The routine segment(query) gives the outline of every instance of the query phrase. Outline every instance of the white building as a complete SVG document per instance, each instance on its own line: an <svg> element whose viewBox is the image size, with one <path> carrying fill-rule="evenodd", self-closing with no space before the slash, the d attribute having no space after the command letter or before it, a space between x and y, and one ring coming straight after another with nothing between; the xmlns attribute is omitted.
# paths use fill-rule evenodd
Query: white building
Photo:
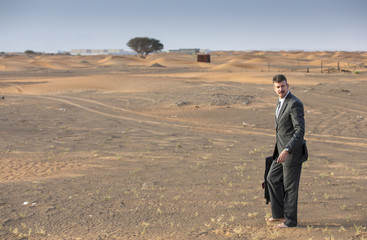
<svg viewBox="0 0 367 240"><path fill-rule="evenodd" d="M71 55L127 55L136 54L135 52L131 52L125 51L122 49L72 49L70 52Z"/></svg>
<svg viewBox="0 0 367 240"><path fill-rule="evenodd" d="M181 48L179 49L169 50L169 52L178 53L190 54L205 53L209 53L211 52L210 49L206 49L192 48Z"/></svg>
<svg viewBox="0 0 367 240"><path fill-rule="evenodd" d="M195 54L199 52L201 50L197 48L188 49L190 48L181 48L177 50L169 50L169 52L181 53L188 54Z"/></svg>

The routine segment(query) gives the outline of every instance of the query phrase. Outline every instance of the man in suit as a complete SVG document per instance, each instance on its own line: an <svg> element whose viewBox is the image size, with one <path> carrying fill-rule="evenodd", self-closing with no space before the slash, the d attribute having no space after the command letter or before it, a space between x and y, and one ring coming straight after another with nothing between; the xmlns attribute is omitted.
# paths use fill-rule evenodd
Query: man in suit
<svg viewBox="0 0 367 240"><path fill-rule="evenodd" d="M298 193L301 171L302 163L307 160L308 154L306 144L304 137L305 129L304 110L302 102L295 96L289 92L289 85L285 76L281 74L273 76L273 86L276 93L279 97L275 115L276 135L276 142L273 154L273 160L267 177L267 181L270 198L272 213L272 217L266 220L272 222L282 222L276 227L284 228L297 226L297 215Z"/></svg>

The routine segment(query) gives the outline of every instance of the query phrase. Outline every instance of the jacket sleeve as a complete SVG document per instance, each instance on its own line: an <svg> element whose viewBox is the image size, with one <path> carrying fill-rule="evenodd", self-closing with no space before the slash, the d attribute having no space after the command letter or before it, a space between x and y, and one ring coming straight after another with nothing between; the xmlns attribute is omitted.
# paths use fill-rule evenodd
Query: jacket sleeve
<svg viewBox="0 0 367 240"><path fill-rule="evenodd" d="M300 146L302 145L305 132L305 131L304 108L302 103L298 101L294 101L291 106L290 115L294 130L293 136L292 137L285 147L289 149L290 153L296 146Z"/></svg>

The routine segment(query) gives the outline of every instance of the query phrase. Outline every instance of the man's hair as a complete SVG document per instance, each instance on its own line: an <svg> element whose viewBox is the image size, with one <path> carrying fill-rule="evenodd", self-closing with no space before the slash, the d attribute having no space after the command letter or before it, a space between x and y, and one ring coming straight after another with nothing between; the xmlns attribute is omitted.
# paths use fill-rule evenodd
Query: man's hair
<svg viewBox="0 0 367 240"><path fill-rule="evenodd" d="M274 76L273 79L273 83L279 83L285 81L286 81L287 84L287 80L286 77L282 74L278 74Z"/></svg>

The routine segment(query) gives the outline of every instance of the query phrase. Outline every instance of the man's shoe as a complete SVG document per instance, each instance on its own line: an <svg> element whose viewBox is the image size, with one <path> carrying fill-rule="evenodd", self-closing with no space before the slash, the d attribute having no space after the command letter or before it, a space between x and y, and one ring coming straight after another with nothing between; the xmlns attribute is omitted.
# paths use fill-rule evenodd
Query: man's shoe
<svg viewBox="0 0 367 240"><path fill-rule="evenodd" d="M275 227L280 228L287 228L290 226L285 225L287 224L282 223L280 224L279 224Z"/></svg>
<svg viewBox="0 0 367 240"><path fill-rule="evenodd" d="M285 218L277 218L269 217L271 218L266 219L266 221L271 222L285 221Z"/></svg>

